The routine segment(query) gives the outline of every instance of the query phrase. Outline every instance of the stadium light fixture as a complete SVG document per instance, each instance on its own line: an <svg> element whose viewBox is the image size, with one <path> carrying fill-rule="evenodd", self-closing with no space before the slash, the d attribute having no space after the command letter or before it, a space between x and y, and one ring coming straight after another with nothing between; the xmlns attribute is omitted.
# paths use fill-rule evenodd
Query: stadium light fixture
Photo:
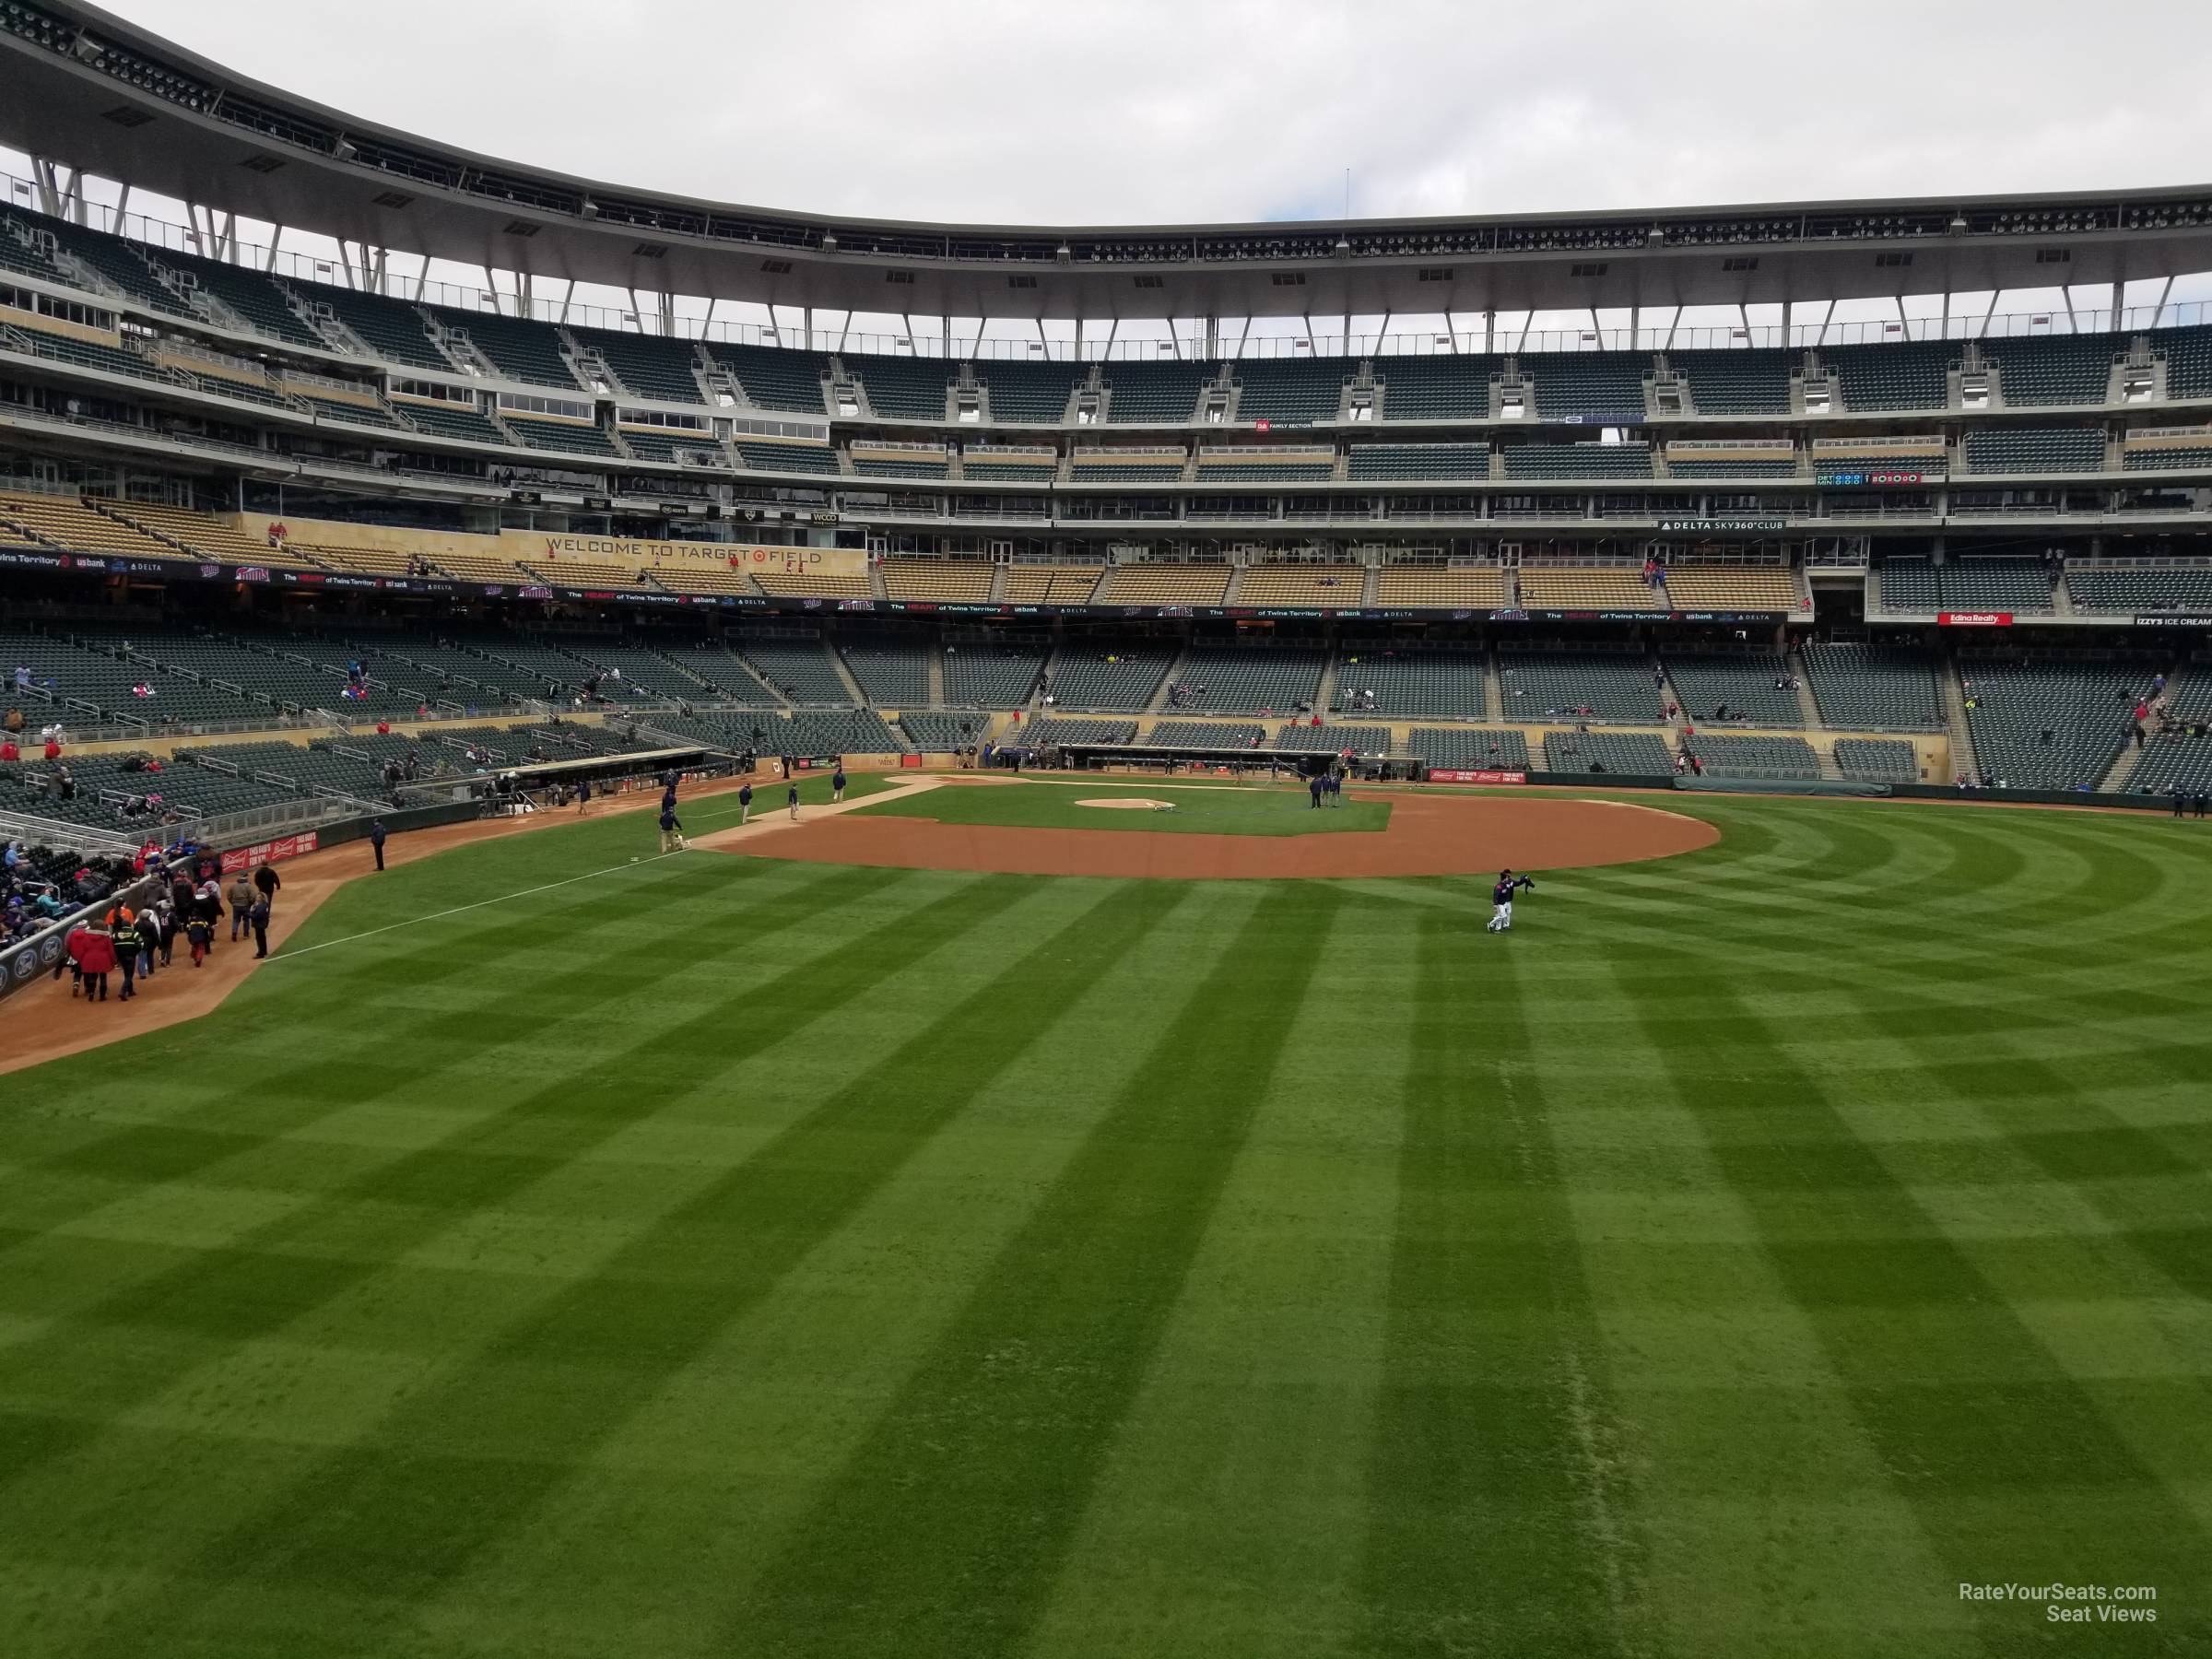
<svg viewBox="0 0 2212 1659"><path fill-rule="evenodd" d="M350 162L358 157L358 150L347 139L341 135L337 140L333 150L334 159L341 162Z"/></svg>
<svg viewBox="0 0 2212 1659"><path fill-rule="evenodd" d="M820 241L820 251L826 253L833 253L837 252L838 246L838 240L833 233L825 232Z"/></svg>
<svg viewBox="0 0 2212 1659"><path fill-rule="evenodd" d="M579 210L579 217L588 221L596 219L599 216L599 210L595 202L587 195L582 198Z"/></svg>

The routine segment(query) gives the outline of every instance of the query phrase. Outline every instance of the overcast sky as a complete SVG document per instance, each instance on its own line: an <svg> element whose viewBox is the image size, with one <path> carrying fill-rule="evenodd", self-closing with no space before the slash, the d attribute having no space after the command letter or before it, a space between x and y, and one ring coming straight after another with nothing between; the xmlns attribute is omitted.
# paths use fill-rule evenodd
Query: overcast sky
<svg viewBox="0 0 2212 1659"><path fill-rule="evenodd" d="M2150 0L2098 8L2041 0L1953 0L1947 5L1735 0L1499 6L1407 0L1334 5L1269 0L947 0L769 6L712 0L106 0L111 9L244 73L351 112L484 152L629 185L815 212L994 222L1132 223L1336 216L1349 167L1355 215L1451 214L2200 182L2212 178L2211 3Z"/></svg>

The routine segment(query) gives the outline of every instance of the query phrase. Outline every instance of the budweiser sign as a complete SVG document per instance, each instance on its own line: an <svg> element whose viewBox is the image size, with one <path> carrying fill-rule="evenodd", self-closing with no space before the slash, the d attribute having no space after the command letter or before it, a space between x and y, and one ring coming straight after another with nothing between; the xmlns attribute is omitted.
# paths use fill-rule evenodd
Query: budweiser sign
<svg viewBox="0 0 2212 1659"><path fill-rule="evenodd" d="M1526 783L1525 772L1515 771L1448 769L1431 769L1428 774L1428 781L1457 783L1516 785Z"/></svg>

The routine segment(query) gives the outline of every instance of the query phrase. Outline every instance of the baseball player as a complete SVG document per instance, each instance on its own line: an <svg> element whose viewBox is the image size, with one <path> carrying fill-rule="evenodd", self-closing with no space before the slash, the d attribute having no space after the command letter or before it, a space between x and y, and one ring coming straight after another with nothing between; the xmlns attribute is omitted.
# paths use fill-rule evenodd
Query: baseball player
<svg viewBox="0 0 2212 1659"><path fill-rule="evenodd" d="M1515 877L1510 869L1500 870L1499 878L1493 888L1494 914L1488 925L1488 930L1494 933L1509 930L1512 924L1513 899L1517 889L1534 890L1533 878L1525 876Z"/></svg>

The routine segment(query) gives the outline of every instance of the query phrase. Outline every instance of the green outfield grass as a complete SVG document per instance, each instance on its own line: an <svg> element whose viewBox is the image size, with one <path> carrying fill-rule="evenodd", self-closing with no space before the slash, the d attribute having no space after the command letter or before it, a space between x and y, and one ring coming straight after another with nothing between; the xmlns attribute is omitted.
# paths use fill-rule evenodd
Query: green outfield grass
<svg viewBox="0 0 2212 1659"><path fill-rule="evenodd" d="M2206 1653L2212 1590L2212 832L2155 817L1699 798L1672 805L1723 827L1718 847L1670 861L1548 875L1499 938L1479 880L1146 883L909 871L651 852L651 815L608 818L461 850L349 886L213 1018L0 1081L0 1655L188 1659L1106 1655L1926 1659ZM2048 1623L2042 1602L1964 1600L1960 1583L2151 1586L2156 1624Z"/></svg>
<svg viewBox="0 0 2212 1659"><path fill-rule="evenodd" d="M924 818L947 823L1042 829L1116 830L1139 832L1234 834L1277 836L1349 831L1381 831L1388 827L1390 802L1341 797L1338 806L1315 808L1306 789L1178 785L1167 781L1124 785L1071 780L945 787L862 808L860 816ZM1079 806L1079 802L1113 797L1171 802L1172 812Z"/></svg>

